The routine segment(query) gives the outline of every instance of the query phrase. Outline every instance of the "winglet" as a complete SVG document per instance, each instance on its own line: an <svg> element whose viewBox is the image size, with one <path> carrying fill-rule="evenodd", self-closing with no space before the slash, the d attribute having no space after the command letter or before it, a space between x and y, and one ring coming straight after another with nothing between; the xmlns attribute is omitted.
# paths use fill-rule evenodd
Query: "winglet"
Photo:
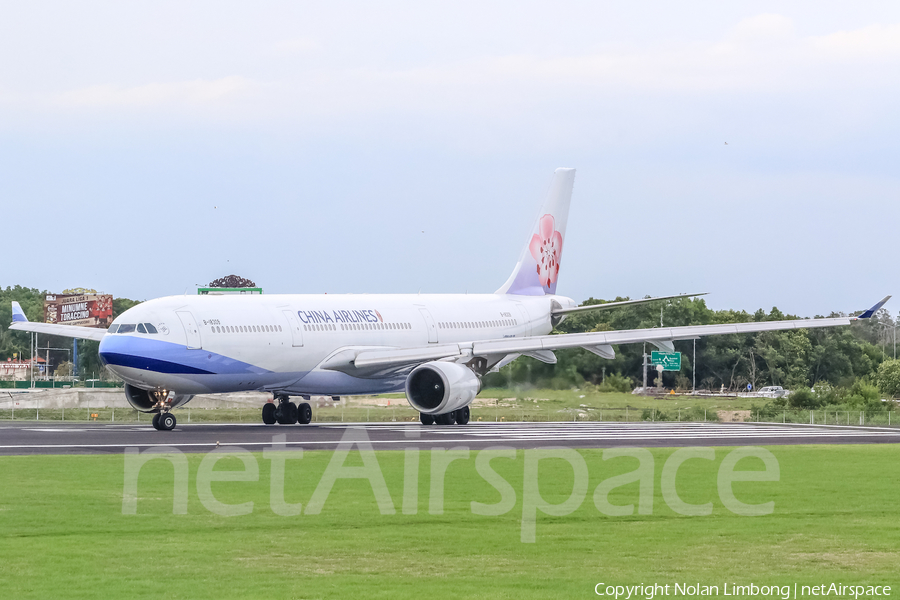
<svg viewBox="0 0 900 600"><path fill-rule="evenodd" d="M25 314L20 305L17 301L12 301L12 319L13 323L20 322L29 322Z"/></svg>
<svg viewBox="0 0 900 600"><path fill-rule="evenodd" d="M867 319L872 317L892 296L888 295L886 297L869 309L860 314L855 317L857 319Z"/></svg>

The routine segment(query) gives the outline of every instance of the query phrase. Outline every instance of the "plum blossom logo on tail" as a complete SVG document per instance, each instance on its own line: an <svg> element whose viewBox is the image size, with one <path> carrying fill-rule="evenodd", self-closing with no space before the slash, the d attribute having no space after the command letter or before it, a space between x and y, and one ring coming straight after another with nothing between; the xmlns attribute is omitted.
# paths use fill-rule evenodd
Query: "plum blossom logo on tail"
<svg viewBox="0 0 900 600"><path fill-rule="evenodd" d="M553 216L549 214L544 214L539 221L538 233L533 235L529 248L530 252L537 264L536 268L540 283L544 287L548 287L557 280L559 268L559 260L561 255L563 239L559 231L555 230L555 221Z"/></svg>

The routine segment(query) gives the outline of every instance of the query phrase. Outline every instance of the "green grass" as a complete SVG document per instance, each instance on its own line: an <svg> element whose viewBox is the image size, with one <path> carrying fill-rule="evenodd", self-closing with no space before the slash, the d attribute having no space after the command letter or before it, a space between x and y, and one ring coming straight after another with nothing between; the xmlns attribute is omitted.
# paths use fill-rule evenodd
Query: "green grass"
<svg viewBox="0 0 900 600"><path fill-rule="evenodd" d="M774 513L760 517L740 517L724 509L716 490L716 470L729 449L717 448L715 461L689 460L679 470L678 492L687 503L714 502L711 516L683 517L668 509L660 490L660 471L671 449L655 449L654 514L611 518L598 512L591 499L598 482L635 468L633 459L602 460L602 450L581 451L591 476L586 499L575 513L554 518L537 513L536 543L521 543L523 452L515 460L500 458L490 463L516 489L516 507L504 516L488 517L472 515L469 502L498 503L501 495L476 473L473 458L453 462L447 470L444 515L429 515L430 453L421 452L417 515L400 514L404 472L404 452L377 452L377 458L398 514L381 515L367 480L338 480L321 514L279 518L269 507L269 461L258 457L260 481L213 483L215 497L227 503L255 502L252 514L226 518L207 511L197 498L195 478L202 455L191 455L188 515L172 515L172 466L167 461L151 460L141 471L136 515L122 515L123 455L0 457L0 590L3 598L420 598L592 598L594 584L697 583L817 584L834 582L894 585L893 597L898 597L900 553L900 453L895 445L858 446L781 446L769 448L780 464L780 481L735 483L735 493L744 503L775 501ZM302 459L287 461L286 501L307 503L332 456L331 452L305 452ZM549 502L563 502L572 488L572 470L562 461L541 462L540 491ZM610 496L614 505L637 502L637 484L628 484ZM224 458L217 470L239 468L238 459ZM347 464L362 464L353 452ZM750 459L739 468L755 468Z"/></svg>

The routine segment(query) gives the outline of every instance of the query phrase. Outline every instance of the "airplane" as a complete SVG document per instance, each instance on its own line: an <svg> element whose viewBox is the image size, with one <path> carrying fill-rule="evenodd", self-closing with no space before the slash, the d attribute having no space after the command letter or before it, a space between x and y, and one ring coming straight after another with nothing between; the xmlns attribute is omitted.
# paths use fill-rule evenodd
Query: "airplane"
<svg viewBox="0 0 900 600"><path fill-rule="evenodd" d="M673 342L711 335L849 325L854 320L870 318L891 296L858 316L549 335L570 314L702 294L683 294L584 306L556 293L575 169L557 168L544 202L509 279L494 294L312 295L223 295L170 296L144 302L118 315L108 330L29 322L18 303L13 302L13 322L9 329L100 341L99 355L108 368L125 382L125 397L136 410L154 414L153 426L160 431L172 430L177 422L172 410L185 405L195 394L264 391L274 396L262 406L262 422L268 425L308 424L311 420L310 396L349 396L404 392L423 425L466 425L470 418L470 405L481 389L481 377L525 355L550 364L556 363L555 350L580 347L609 360L615 357L615 344L649 343L664 351L674 351ZM298 407L290 397L303 398Z"/></svg>

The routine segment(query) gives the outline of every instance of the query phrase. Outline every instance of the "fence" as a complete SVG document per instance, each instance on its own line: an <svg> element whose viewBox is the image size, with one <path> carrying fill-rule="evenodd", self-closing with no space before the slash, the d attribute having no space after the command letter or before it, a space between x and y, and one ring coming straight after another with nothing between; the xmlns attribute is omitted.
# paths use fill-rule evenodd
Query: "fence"
<svg viewBox="0 0 900 600"><path fill-rule="evenodd" d="M72 387L77 388L121 388L125 385L121 382L95 380L81 381L73 381L73 378L65 377L58 378L49 378L45 380L27 381L0 380L0 389L25 389L34 388L47 389Z"/></svg>
<svg viewBox="0 0 900 600"><path fill-rule="evenodd" d="M567 408L493 405L472 408L471 421L477 422L738 422L832 425L899 426L898 419L891 410L873 411L841 410L785 410L777 413L746 411L721 411L706 409L672 409L665 411L627 407L587 408ZM14 403L7 402L5 407L0 407L0 420L123 423L149 423L152 416L129 408L90 408L16 408ZM317 423L364 422L418 422L419 414L406 403L398 402L389 406L365 406L342 403L312 406L312 422ZM261 423L260 408L220 408L208 409L187 407L174 411L180 423Z"/></svg>

